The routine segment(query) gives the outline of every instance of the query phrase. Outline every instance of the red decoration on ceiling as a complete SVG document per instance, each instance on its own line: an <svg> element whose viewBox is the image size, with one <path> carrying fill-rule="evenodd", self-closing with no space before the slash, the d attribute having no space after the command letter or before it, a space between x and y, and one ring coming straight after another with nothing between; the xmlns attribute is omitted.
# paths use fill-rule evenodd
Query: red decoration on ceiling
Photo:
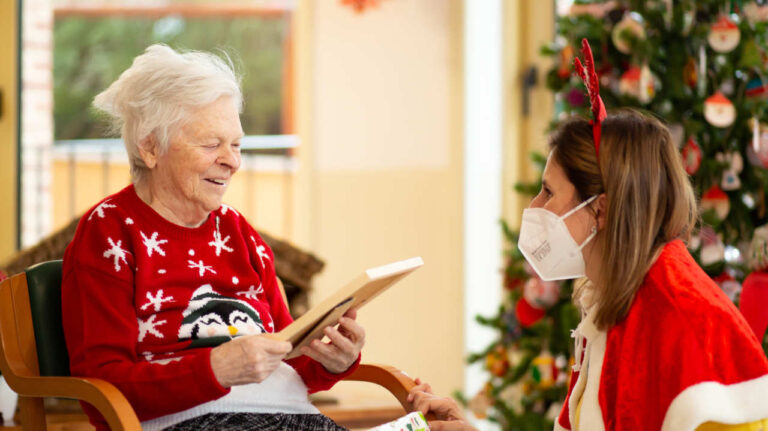
<svg viewBox="0 0 768 431"><path fill-rule="evenodd" d="M350 6L358 13L362 13L367 8L371 6L375 7L379 5L380 0L341 0L341 4L345 6Z"/></svg>

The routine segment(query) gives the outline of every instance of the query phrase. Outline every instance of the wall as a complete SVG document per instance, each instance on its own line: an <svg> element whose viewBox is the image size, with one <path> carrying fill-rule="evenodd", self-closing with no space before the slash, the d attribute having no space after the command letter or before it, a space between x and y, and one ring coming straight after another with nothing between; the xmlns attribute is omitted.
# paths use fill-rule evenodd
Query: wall
<svg viewBox="0 0 768 431"><path fill-rule="evenodd" d="M0 263L14 252L16 244L16 205L17 121L17 66L18 62L17 53L17 0L0 0L0 67L0 90L2 90L2 117L0 117Z"/></svg>
<svg viewBox="0 0 768 431"><path fill-rule="evenodd" d="M462 386L464 363L462 317L462 56L461 1L455 0L385 1L359 15L336 0L300 1L298 53L307 57L299 63L298 127L302 142L301 167L297 195L307 200L296 205L303 220L299 222L296 239L328 262L316 285L316 300L324 296L368 267L413 256L422 256L426 265L362 310L359 319L367 331L364 361L390 364L430 381L437 392L448 394ZM365 387L342 389L366 393Z"/></svg>
<svg viewBox="0 0 768 431"><path fill-rule="evenodd" d="M248 155L244 155L240 170L233 178L224 197L224 201L242 213L256 228L279 238L290 239L291 222L290 211L291 200L290 195L293 188L293 173L289 163L282 160L278 157L270 158ZM122 154L112 156L106 163L100 159L101 154L97 153L88 158L84 158L76 162L71 162L67 154L55 154L52 166L53 225L55 230L67 225L73 217L79 216L106 196L120 190L130 183L130 175L126 156Z"/></svg>
<svg viewBox="0 0 768 431"><path fill-rule="evenodd" d="M546 87L546 73L551 66L551 60L539 54L539 47L554 40L554 2L505 2L504 23L504 35L505 53L504 75L506 80L503 93L505 97L504 110L504 143L503 216L514 228L519 227L522 210L530 203L530 197L520 195L513 189L517 181L533 181L539 178L540 174L531 163L530 154L535 151L546 155L547 130L549 122L553 117L554 96ZM525 116L522 109L523 92L522 85L523 77L530 65L538 69L537 84L530 92L530 112Z"/></svg>

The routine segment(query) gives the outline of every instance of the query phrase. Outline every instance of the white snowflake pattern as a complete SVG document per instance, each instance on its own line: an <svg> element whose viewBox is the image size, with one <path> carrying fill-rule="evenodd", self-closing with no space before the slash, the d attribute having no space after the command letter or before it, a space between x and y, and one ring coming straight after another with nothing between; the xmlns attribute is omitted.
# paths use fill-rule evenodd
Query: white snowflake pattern
<svg viewBox="0 0 768 431"><path fill-rule="evenodd" d="M107 199L98 205L91 213L88 218L89 222L93 217L95 213L100 218L105 218L104 211L105 209L112 208L116 208L116 205L109 204L110 199Z"/></svg>
<svg viewBox="0 0 768 431"><path fill-rule="evenodd" d="M165 320L155 321L157 315L152 315L148 319L144 321L137 318L139 326L139 332L138 341L142 342L148 333L154 335L158 338L164 338L163 334L157 330L157 327L167 322Z"/></svg>
<svg viewBox="0 0 768 431"><path fill-rule="evenodd" d="M264 290L261 283L257 289L253 284L249 287L248 291L242 292L237 292L236 295L244 295L246 298L255 300L257 299L257 295L262 293L265 291Z"/></svg>
<svg viewBox="0 0 768 431"><path fill-rule="evenodd" d="M263 267L265 266L264 262L264 258L266 257L268 261L270 259L268 254L266 251L266 247L263 245L258 245L256 248L257 253L261 261L261 263Z"/></svg>
<svg viewBox="0 0 768 431"><path fill-rule="evenodd" d="M134 221L129 217L125 219L125 223L128 225L130 225L134 224Z"/></svg>
<svg viewBox="0 0 768 431"><path fill-rule="evenodd" d="M157 252L160 256L165 256L165 252L159 246L169 241L164 239L157 240L158 232L154 232L149 239L143 232L139 231L143 239L143 243L146 247L149 258L152 256L153 252Z"/></svg>
<svg viewBox="0 0 768 431"><path fill-rule="evenodd" d="M239 279L235 276L233 276L232 278L232 282L235 286L236 285L239 283Z"/></svg>
<svg viewBox="0 0 768 431"><path fill-rule="evenodd" d="M126 253L131 253L121 248L122 241L118 240L116 244L109 236L108 241L111 247L105 251L102 256L108 259L112 258L114 262L115 271L118 272L121 270L120 261L127 265Z"/></svg>
<svg viewBox="0 0 768 431"><path fill-rule="evenodd" d="M203 261L201 260L196 263L192 260L188 260L189 268L194 268L198 269L200 278L204 275L206 271L210 271L211 273L216 274L216 271L212 269L212 266L208 266L204 265Z"/></svg>
<svg viewBox="0 0 768 431"><path fill-rule="evenodd" d="M183 359L179 357L173 357L171 358L165 358L159 359L149 360L150 363L162 365L167 365L168 363L180 361Z"/></svg>
<svg viewBox="0 0 768 431"><path fill-rule="evenodd" d="M229 252L233 252L232 248L225 244L231 239L229 235L222 239L221 234L218 230L213 232L214 240L208 243L208 245L216 248L216 256L220 256L222 248L223 249Z"/></svg>
<svg viewBox="0 0 768 431"><path fill-rule="evenodd" d="M167 272L166 269L159 269L158 272L160 274L165 274Z"/></svg>
<svg viewBox="0 0 768 431"><path fill-rule="evenodd" d="M230 206L225 204L222 204L221 209L221 214L225 216L228 211L232 211L235 215L239 216L239 213Z"/></svg>
<svg viewBox="0 0 768 431"><path fill-rule="evenodd" d="M263 268L264 267L265 267L264 263L264 259L266 256L267 260L270 260L269 254L266 252L266 248L264 245L260 245L253 236L250 236L250 238L254 243L255 247L256 245L256 250L261 262Z"/></svg>
<svg viewBox="0 0 768 431"><path fill-rule="evenodd" d="M146 293L146 297L148 302L141 306L141 310L145 310L151 306L154 306L154 311L159 312L162 306L162 303L172 301L175 299L171 296L163 296L163 289L160 289L154 296L149 292Z"/></svg>
<svg viewBox="0 0 768 431"><path fill-rule="evenodd" d="M188 252L189 256L193 256L195 255L195 251L193 249L189 249Z"/></svg>

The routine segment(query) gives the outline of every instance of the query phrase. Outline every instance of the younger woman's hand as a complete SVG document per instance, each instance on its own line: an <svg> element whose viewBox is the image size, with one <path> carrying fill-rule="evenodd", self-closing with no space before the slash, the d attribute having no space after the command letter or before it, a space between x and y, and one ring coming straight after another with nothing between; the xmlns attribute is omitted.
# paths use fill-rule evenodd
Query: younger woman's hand
<svg viewBox="0 0 768 431"><path fill-rule="evenodd" d="M409 392L407 400L413 404L413 408L425 415L432 413L437 419L429 421L430 430L441 431L477 431L466 420L461 408L453 399L445 397L439 397L433 394L430 385L417 378L415 381L416 385Z"/></svg>

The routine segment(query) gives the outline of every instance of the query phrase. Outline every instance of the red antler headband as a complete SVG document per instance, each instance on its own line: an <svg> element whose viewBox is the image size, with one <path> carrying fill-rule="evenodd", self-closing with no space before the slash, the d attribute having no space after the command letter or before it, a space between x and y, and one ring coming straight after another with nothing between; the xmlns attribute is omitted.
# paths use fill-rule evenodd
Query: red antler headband
<svg viewBox="0 0 768 431"><path fill-rule="evenodd" d="M585 84L590 101L591 109L593 118L590 122L593 128L593 133L596 156L599 156L599 149L601 134L601 123L608 116L603 102L599 94L599 81L595 69L592 52L589 43L585 37L582 41L582 53L584 60L584 66L578 58L574 59L575 70Z"/></svg>

